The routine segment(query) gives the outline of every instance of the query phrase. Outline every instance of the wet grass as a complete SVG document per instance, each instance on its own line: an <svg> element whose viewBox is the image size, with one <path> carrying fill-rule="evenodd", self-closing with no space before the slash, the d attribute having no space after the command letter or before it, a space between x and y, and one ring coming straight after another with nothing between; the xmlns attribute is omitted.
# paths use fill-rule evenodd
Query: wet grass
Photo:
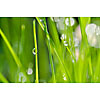
<svg viewBox="0 0 100 100"><path fill-rule="evenodd" d="M41 18L37 17L35 18L0 18L0 23L1 21L0 28L0 36L1 34L0 41L0 50L1 48L0 55L0 59L2 62L0 65L0 82L20 82L18 77L21 77L21 82L44 83L44 82L49 83L85 83L96 82L100 82L100 74L99 76L100 68L100 52L99 48L96 48L92 47L88 44L88 40L85 29L87 24L91 23L93 18L87 17L80 17L78 18L78 22L80 26L82 39L81 40L80 45L78 45L78 47L75 46L73 33L75 30L73 26L71 26L71 21L69 17L69 25L65 31L64 31L67 38L65 39L61 39L61 32L60 34L57 28L56 23L55 21L54 23L54 18L49 18L51 17L45 18L46 17ZM28 68L30 68L34 71L29 76L27 73ZM77 60L76 57L76 50L78 50L79 55ZM24 74L22 76L18 76L21 75L18 73L22 72Z"/></svg>

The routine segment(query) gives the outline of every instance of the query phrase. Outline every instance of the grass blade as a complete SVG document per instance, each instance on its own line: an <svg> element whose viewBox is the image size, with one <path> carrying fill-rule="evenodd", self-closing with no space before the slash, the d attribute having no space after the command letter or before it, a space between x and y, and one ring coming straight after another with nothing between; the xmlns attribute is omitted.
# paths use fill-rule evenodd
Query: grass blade
<svg viewBox="0 0 100 100"><path fill-rule="evenodd" d="M7 46L13 57L18 67L21 68L22 66L21 62L20 61L15 53L12 48L9 42L4 34L0 28L0 33L3 39Z"/></svg>
<svg viewBox="0 0 100 100"><path fill-rule="evenodd" d="M36 23L34 19L33 24L33 29L34 33L33 31L34 35L34 42L36 55L35 56L35 64L36 74L36 78L35 82L38 83L39 83L39 81L38 77L39 79L38 74L38 62L37 49L37 45L36 32L36 27L35 23Z"/></svg>
<svg viewBox="0 0 100 100"><path fill-rule="evenodd" d="M4 83L8 83L8 81L0 72L0 80Z"/></svg>

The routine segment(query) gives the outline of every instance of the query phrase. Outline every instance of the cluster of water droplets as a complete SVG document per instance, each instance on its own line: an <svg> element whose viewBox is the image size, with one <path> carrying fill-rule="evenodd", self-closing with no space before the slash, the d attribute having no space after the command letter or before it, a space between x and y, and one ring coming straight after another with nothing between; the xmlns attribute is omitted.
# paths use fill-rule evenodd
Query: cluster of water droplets
<svg viewBox="0 0 100 100"><path fill-rule="evenodd" d="M100 48L100 26L96 26L98 25L91 23L93 24L88 24L86 27L86 32L89 45L96 48Z"/></svg>
<svg viewBox="0 0 100 100"><path fill-rule="evenodd" d="M75 23L75 19L74 18L70 18L60 17L54 17L54 21L55 21L58 32L61 34L66 31L69 26L73 26Z"/></svg>
<svg viewBox="0 0 100 100"><path fill-rule="evenodd" d="M63 78L66 82L67 79L65 73L63 73Z"/></svg>
<svg viewBox="0 0 100 100"><path fill-rule="evenodd" d="M66 40L66 34L61 34L61 37L60 38L63 42L65 47L68 46L68 42Z"/></svg>
<svg viewBox="0 0 100 100"><path fill-rule="evenodd" d="M75 22L74 18L66 18L65 23L67 26L72 26L76 23Z"/></svg>

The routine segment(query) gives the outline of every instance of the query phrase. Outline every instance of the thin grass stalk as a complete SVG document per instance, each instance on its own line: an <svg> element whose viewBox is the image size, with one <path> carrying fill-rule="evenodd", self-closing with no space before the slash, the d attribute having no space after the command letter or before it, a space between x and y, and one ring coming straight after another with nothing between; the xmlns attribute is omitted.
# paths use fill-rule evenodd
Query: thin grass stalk
<svg viewBox="0 0 100 100"><path fill-rule="evenodd" d="M37 49L37 45L36 32L36 27L35 23L36 23L34 19L33 23L33 27L34 39L35 51L36 52L35 59L35 64L36 74L36 78L35 83L39 83L38 70L38 60Z"/></svg>

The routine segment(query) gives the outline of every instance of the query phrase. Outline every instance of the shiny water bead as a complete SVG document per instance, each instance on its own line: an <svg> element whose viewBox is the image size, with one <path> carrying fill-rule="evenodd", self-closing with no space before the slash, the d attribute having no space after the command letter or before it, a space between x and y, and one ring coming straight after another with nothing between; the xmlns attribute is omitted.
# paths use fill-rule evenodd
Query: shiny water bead
<svg viewBox="0 0 100 100"><path fill-rule="evenodd" d="M27 73L29 75L31 75L33 72L32 68L28 68Z"/></svg>
<svg viewBox="0 0 100 100"><path fill-rule="evenodd" d="M75 22L74 18L66 18L65 23L67 26L72 26L76 23Z"/></svg>
<svg viewBox="0 0 100 100"><path fill-rule="evenodd" d="M19 75L19 82L25 83L26 82L26 78L22 72L20 72Z"/></svg>
<svg viewBox="0 0 100 100"><path fill-rule="evenodd" d="M68 46L68 45L67 41L64 41L64 46Z"/></svg>
<svg viewBox="0 0 100 100"><path fill-rule="evenodd" d="M67 79L65 75L65 72L63 75L63 79L66 80L67 80Z"/></svg>
<svg viewBox="0 0 100 100"><path fill-rule="evenodd" d="M39 18L39 19L43 26L45 26L44 23L44 22L43 18Z"/></svg>
<svg viewBox="0 0 100 100"><path fill-rule="evenodd" d="M60 38L62 40L66 40L66 34L62 34Z"/></svg>
<svg viewBox="0 0 100 100"><path fill-rule="evenodd" d="M36 55L37 53L35 48L33 49L32 50L33 55Z"/></svg>
<svg viewBox="0 0 100 100"><path fill-rule="evenodd" d="M95 24L88 24L86 27L86 32L88 40L89 45L96 48L100 48L100 26L98 26Z"/></svg>
<svg viewBox="0 0 100 100"><path fill-rule="evenodd" d="M89 36L93 34L95 34L96 26L97 28L96 24L88 24L86 27L86 32L87 36Z"/></svg>

